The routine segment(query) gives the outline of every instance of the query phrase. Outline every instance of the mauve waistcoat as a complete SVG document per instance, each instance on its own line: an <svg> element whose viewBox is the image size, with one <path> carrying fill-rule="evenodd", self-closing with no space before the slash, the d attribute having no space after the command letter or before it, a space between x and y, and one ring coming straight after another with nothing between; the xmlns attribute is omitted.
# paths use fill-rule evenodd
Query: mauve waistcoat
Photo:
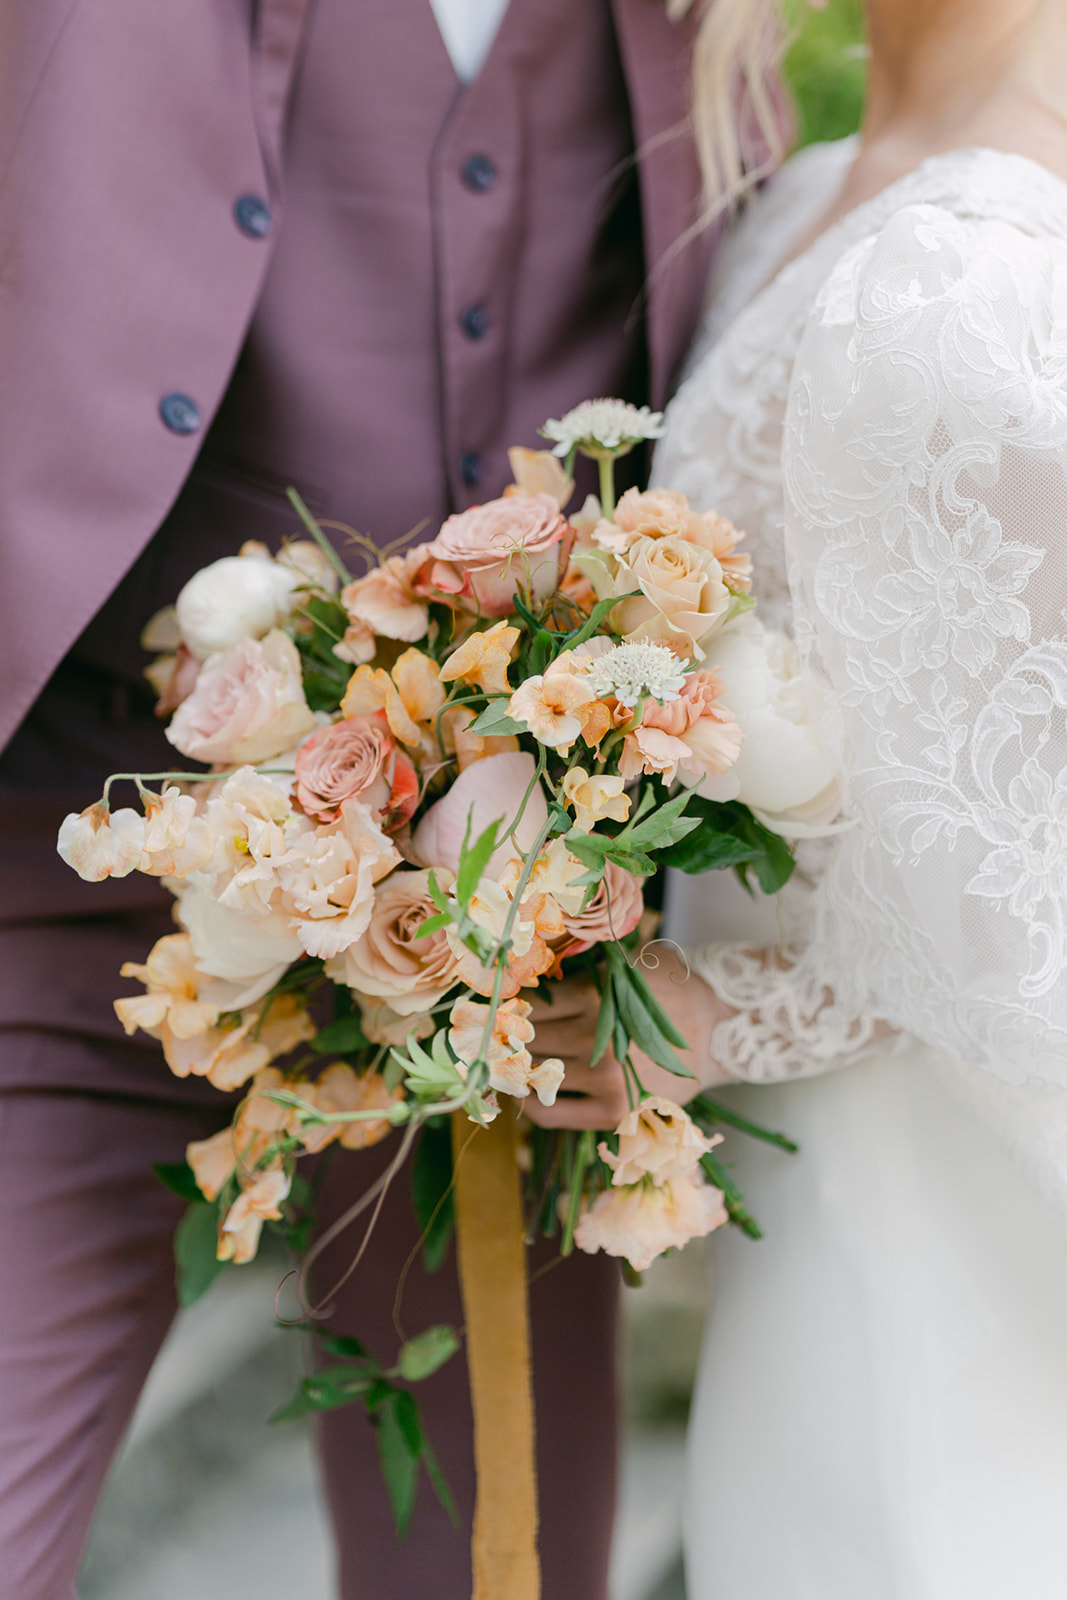
<svg viewBox="0 0 1067 1600"><path fill-rule="evenodd" d="M480 78L461 88L426 0L317 0L296 79L284 152L286 215L247 341L200 456L169 518L55 674L0 761L0 869L4 884L0 931L0 1026L53 1030L51 1039L21 1034L0 1052L0 1082L213 1096L198 1080L179 1087L149 1050L131 1044L124 1067L112 1042L93 1059L91 1040L115 1041L111 997L131 987L117 976L122 959L139 959L166 926L167 896L143 876L86 886L53 853L61 815L92 801L107 771L164 769L175 764L143 684L139 628L199 567L254 537L276 544L296 529L283 489L294 483L319 515L352 525L383 544L437 525L451 511L499 493L507 479L506 447L536 443L539 423L594 393L645 400L645 342L635 311L645 273L628 104L607 0L583 0L579 27L571 0L512 0ZM79 1037L79 1048L64 1052L56 1032Z"/></svg>

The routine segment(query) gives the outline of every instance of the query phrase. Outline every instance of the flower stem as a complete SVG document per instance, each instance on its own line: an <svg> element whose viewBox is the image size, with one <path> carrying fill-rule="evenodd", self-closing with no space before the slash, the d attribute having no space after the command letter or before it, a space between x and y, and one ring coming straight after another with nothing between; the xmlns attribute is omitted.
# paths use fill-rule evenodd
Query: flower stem
<svg viewBox="0 0 1067 1600"><path fill-rule="evenodd" d="M616 504L614 478L614 470L615 462L614 455L608 455L598 454L597 458L599 471L601 507L604 517L610 520L613 516Z"/></svg>

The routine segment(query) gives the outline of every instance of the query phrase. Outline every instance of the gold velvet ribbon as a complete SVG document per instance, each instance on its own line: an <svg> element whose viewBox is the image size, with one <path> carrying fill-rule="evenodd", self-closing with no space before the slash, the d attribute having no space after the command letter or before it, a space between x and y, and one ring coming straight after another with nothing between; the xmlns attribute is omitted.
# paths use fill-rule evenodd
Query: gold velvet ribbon
<svg viewBox="0 0 1067 1600"><path fill-rule="evenodd" d="M505 1100L505 1108L487 1129L475 1127L461 1112L453 1115L453 1149L456 1166L455 1194L459 1274L465 1314L467 1352L474 1421L474 1445L477 1485L472 1547L473 1600L540 1600L541 1586L537 1545L538 1523L534 1418L524 1223L515 1114Z"/></svg>

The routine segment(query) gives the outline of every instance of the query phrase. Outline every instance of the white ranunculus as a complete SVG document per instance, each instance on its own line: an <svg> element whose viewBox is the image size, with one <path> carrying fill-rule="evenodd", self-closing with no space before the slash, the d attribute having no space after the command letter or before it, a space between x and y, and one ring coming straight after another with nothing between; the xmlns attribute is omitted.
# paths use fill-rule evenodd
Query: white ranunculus
<svg viewBox="0 0 1067 1600"><path fill-rule="evenodd" d="M716 670L723 682L722 700L739 722L745 738L738 759L726 775L734 794L719 795L716 778L705 780L700 792L711 798L736 798L757 813L767 826L786 837L797 838L825 833L841 809L843 794L839 770L818 727L816 694L800 663L795 644L784 634L768 630L750 613L738 619L713 639L704 666Z"/></svg>
<svg viewBox="0 0 1067 1600"><path fill-rule="evenodd" d="M258 639L283 622L292 611L296 589L308 579L298 570L261 553L221 558L197 572L179 593L175 608L182 639L191 653L202 661L246 639Z"/></svg>
<svg viewBox="0 0 1067 1600"><path fill-rule="evenodd" d="M197 969L206 979L197 997L226 1011L238 1010L251 1005L273 988L290 964L304 957L304 951L288 917L275 911L261 916L244 915L219 904L210 883L196 875L183 886L179 896L178 919L190 936Z"/></svg>

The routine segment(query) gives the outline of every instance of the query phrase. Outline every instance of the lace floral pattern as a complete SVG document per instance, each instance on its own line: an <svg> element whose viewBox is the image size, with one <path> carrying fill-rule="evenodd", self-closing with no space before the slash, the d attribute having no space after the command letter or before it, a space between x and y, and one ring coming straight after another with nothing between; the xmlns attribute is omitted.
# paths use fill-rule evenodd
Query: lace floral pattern
<svg viewBox="0 0 1067 1600"><path fill-rule="evenodd" d="M827 727L847 773L856 828L842 837L807 906L806 925L790 946L791 962L731 947L709 947L695 964L739 1014L716 1034L715 1049L737 1075L766 1079L818 1072L851 1060L869 1043L875 1018L1012 1081L1067 1081L1067 330L1067 187L1029 161L989 150L937 157L835 227L743 311L689 381L705 417L736 407L718 449L736 453L740 411L759 435L758 471L740 454L730 469L758 485L766 531L776 528L771 443L777 415L781 499L797 637L810 669L827 683L834 708ZM716 464L716 489L729 478Z"/></svg>

